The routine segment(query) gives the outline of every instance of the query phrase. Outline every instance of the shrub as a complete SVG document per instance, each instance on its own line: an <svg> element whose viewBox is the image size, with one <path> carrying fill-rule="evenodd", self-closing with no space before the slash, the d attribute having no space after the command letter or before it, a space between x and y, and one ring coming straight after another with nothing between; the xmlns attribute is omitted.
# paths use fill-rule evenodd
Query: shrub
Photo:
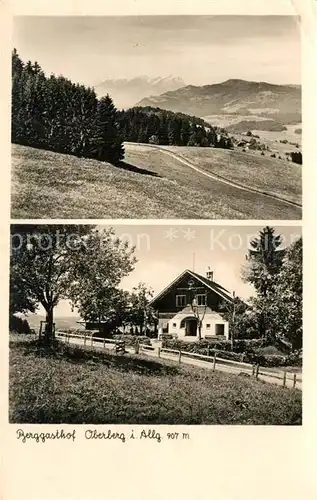
<svg viewBox="0 0 317 500"><path fill-rule="evenodd" d="M258 354L254 352L250 351L245 354L244 361L248 363L254 364L258 364L264 367L275 367L298 366L302 366L302 359L297 355L293 355L291 354L287 356L279 355L268 355Z"/></svg>
<svg viewBox="0 0 317 500"><path fill-rule="evenodd" d="M112 337L116 340L124 340L127 346L133 346L138 342L142 344L151 345L151 339L145 336L128 335L124 334L117 334Z"/></svg>
<svg viewBox="0 0 317 500"><path fill-rule="evenodd" d="M197 342L188 342L181 340L163 340L162 347L190 353L199 354L207 356L212 356L216 353L220 358L253 364L258 364L264 367L293 366L301 366L301 359L299 353L294 353L290 355L274 354L270 354L266 351L257 353L256 349L264 349L266 344L264 339L248 339L236 340L234 344L234 352L231 351L231 341L214 341L205 339Z"/></svg>
<svg viewBox="0 0 317 500"><path fill-rule="evenodd" d="M189 352L199 353L203 354L207 348L211 348L217 350L225 350L230 351L231 347L231 343L228 341L223 341L203 340L195 342L188 342L181 340L172 340L163 338L162 347Z"/></svg>
<svg viewBox="0 0 317 500"><path fill-rule="evenodd" d="M222 359L228 359L236 361L243 361L244 355L245 354L241 353L231 352L231 343L228 341L218 342L220 341L215 341L203 340L195 342L188 342L180 340L176 340L172 341L165 341L162 343L162 347L176 350L180 350L184 352L199 354L207 356L213 356L216 352Z"/></svg>
<svg viewBox="0 0 317 500"><path fill-rule="evenodd" d="M13 315L9 318L9 330L12 332L22 334L30 334L31 330L29 324L27 320L17 316Z"/></svg>
<svg viewBox="0 0 317 500"><path fill-rule="evenodd" d="M302 165L302 153L300 152L292 152L291 155L292 162Z"/></svg>

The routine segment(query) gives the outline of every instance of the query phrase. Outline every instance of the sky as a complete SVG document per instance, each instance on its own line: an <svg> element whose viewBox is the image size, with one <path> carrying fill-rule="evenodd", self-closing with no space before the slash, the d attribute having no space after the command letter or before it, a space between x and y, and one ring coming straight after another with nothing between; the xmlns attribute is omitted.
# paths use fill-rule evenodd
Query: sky
<svg viewBox="0 0 317 500"><path fill-rule="evenodd" d="M113 225L117 236L121 239L127 241L130 246L135 246L135 255L138 261L130 275L122 280L121 287L129 291L140 282L144 282L147 286L152 288L156 295L187 268L205 276L208 265L214 273L214 280L225 288L231 293L235 291L236 295L246 299L255 292L250 285L243 282L241 278L241 268L247 263L245 258L250 242L264 226L226 226L212 225L208 226L194 225L141 225L137 226L125 225ZM301 227L295 226L279 227L275 226L276 233L283 236L283 246L288 246L301 235ZM61 300L55 311L55 317L72 316L77 316L76 311L72 312L69 303ZM43 310L39 309L38 313L43 314ZM100 229L111 226L99 226Z"/></svg>
<svg viewBox="0 0 317 500"><path fill-rule="evenodd" d="M262 81L280 84L300 84L300 37L299 18L294 16L105 16L59 17L21 16L14 19L13 42L23 60L37 60L46 73L62 74L74 81L93 86L107 79L128 78L143 75L151 77L162 77L171 76L183 78L186 84L201 85L216 83L232 78Z"/></svg>

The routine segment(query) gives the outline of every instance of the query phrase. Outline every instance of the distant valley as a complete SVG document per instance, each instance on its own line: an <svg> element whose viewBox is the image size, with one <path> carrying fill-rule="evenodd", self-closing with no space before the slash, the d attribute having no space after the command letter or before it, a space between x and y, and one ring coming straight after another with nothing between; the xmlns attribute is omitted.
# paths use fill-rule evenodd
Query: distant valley
<svg viewBox="0 0 317 500"><path fill-rule="evenodd" d="M147 97L138 102L137 106L152 106L193 115L204 118L210 124L225 128L231 132L244 132L248 130L261 130L281 132L288 125L297 125L300 129L301 117L301 85L277 85L264 82L253 82L235 79L231 79L221 83L202 86L189 85L172 91L168 91L160 95Z"/></svg>

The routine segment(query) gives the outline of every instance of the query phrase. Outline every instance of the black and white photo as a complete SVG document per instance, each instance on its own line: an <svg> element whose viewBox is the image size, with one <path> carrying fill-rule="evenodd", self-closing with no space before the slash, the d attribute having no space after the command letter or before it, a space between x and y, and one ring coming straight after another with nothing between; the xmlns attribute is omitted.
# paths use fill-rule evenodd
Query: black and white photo
<svg viewBox="0 0 317 500"><path fill-rule="evenodd" d="M10 418L11 423L92 424L232 424L301 425L302 358L302 240L300 227L212 226L149 226L21 225L11 225L10 340Z"/></svg>
<svg viewBox="0 0 317 500"><path fill-rule="evenodd" d="M81 219L286 219L301 219L302 198L301 95L300 19L295 16L175 16L15 17L13 26L12 77L12 217L16 219L60 218Z"/></svg>

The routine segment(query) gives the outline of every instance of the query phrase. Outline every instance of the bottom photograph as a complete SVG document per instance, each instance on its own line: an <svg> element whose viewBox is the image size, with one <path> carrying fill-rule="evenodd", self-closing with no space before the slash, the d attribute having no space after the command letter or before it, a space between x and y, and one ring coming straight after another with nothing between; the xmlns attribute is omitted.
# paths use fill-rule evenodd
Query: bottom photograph
<svg viewBox="0 0 317 500"><path fill-rule="evenodd" d="M9 331L9 423L62 424L279 425L302 425L302 236L300 226L127 225L13 224L11 228Z"/></svg>

